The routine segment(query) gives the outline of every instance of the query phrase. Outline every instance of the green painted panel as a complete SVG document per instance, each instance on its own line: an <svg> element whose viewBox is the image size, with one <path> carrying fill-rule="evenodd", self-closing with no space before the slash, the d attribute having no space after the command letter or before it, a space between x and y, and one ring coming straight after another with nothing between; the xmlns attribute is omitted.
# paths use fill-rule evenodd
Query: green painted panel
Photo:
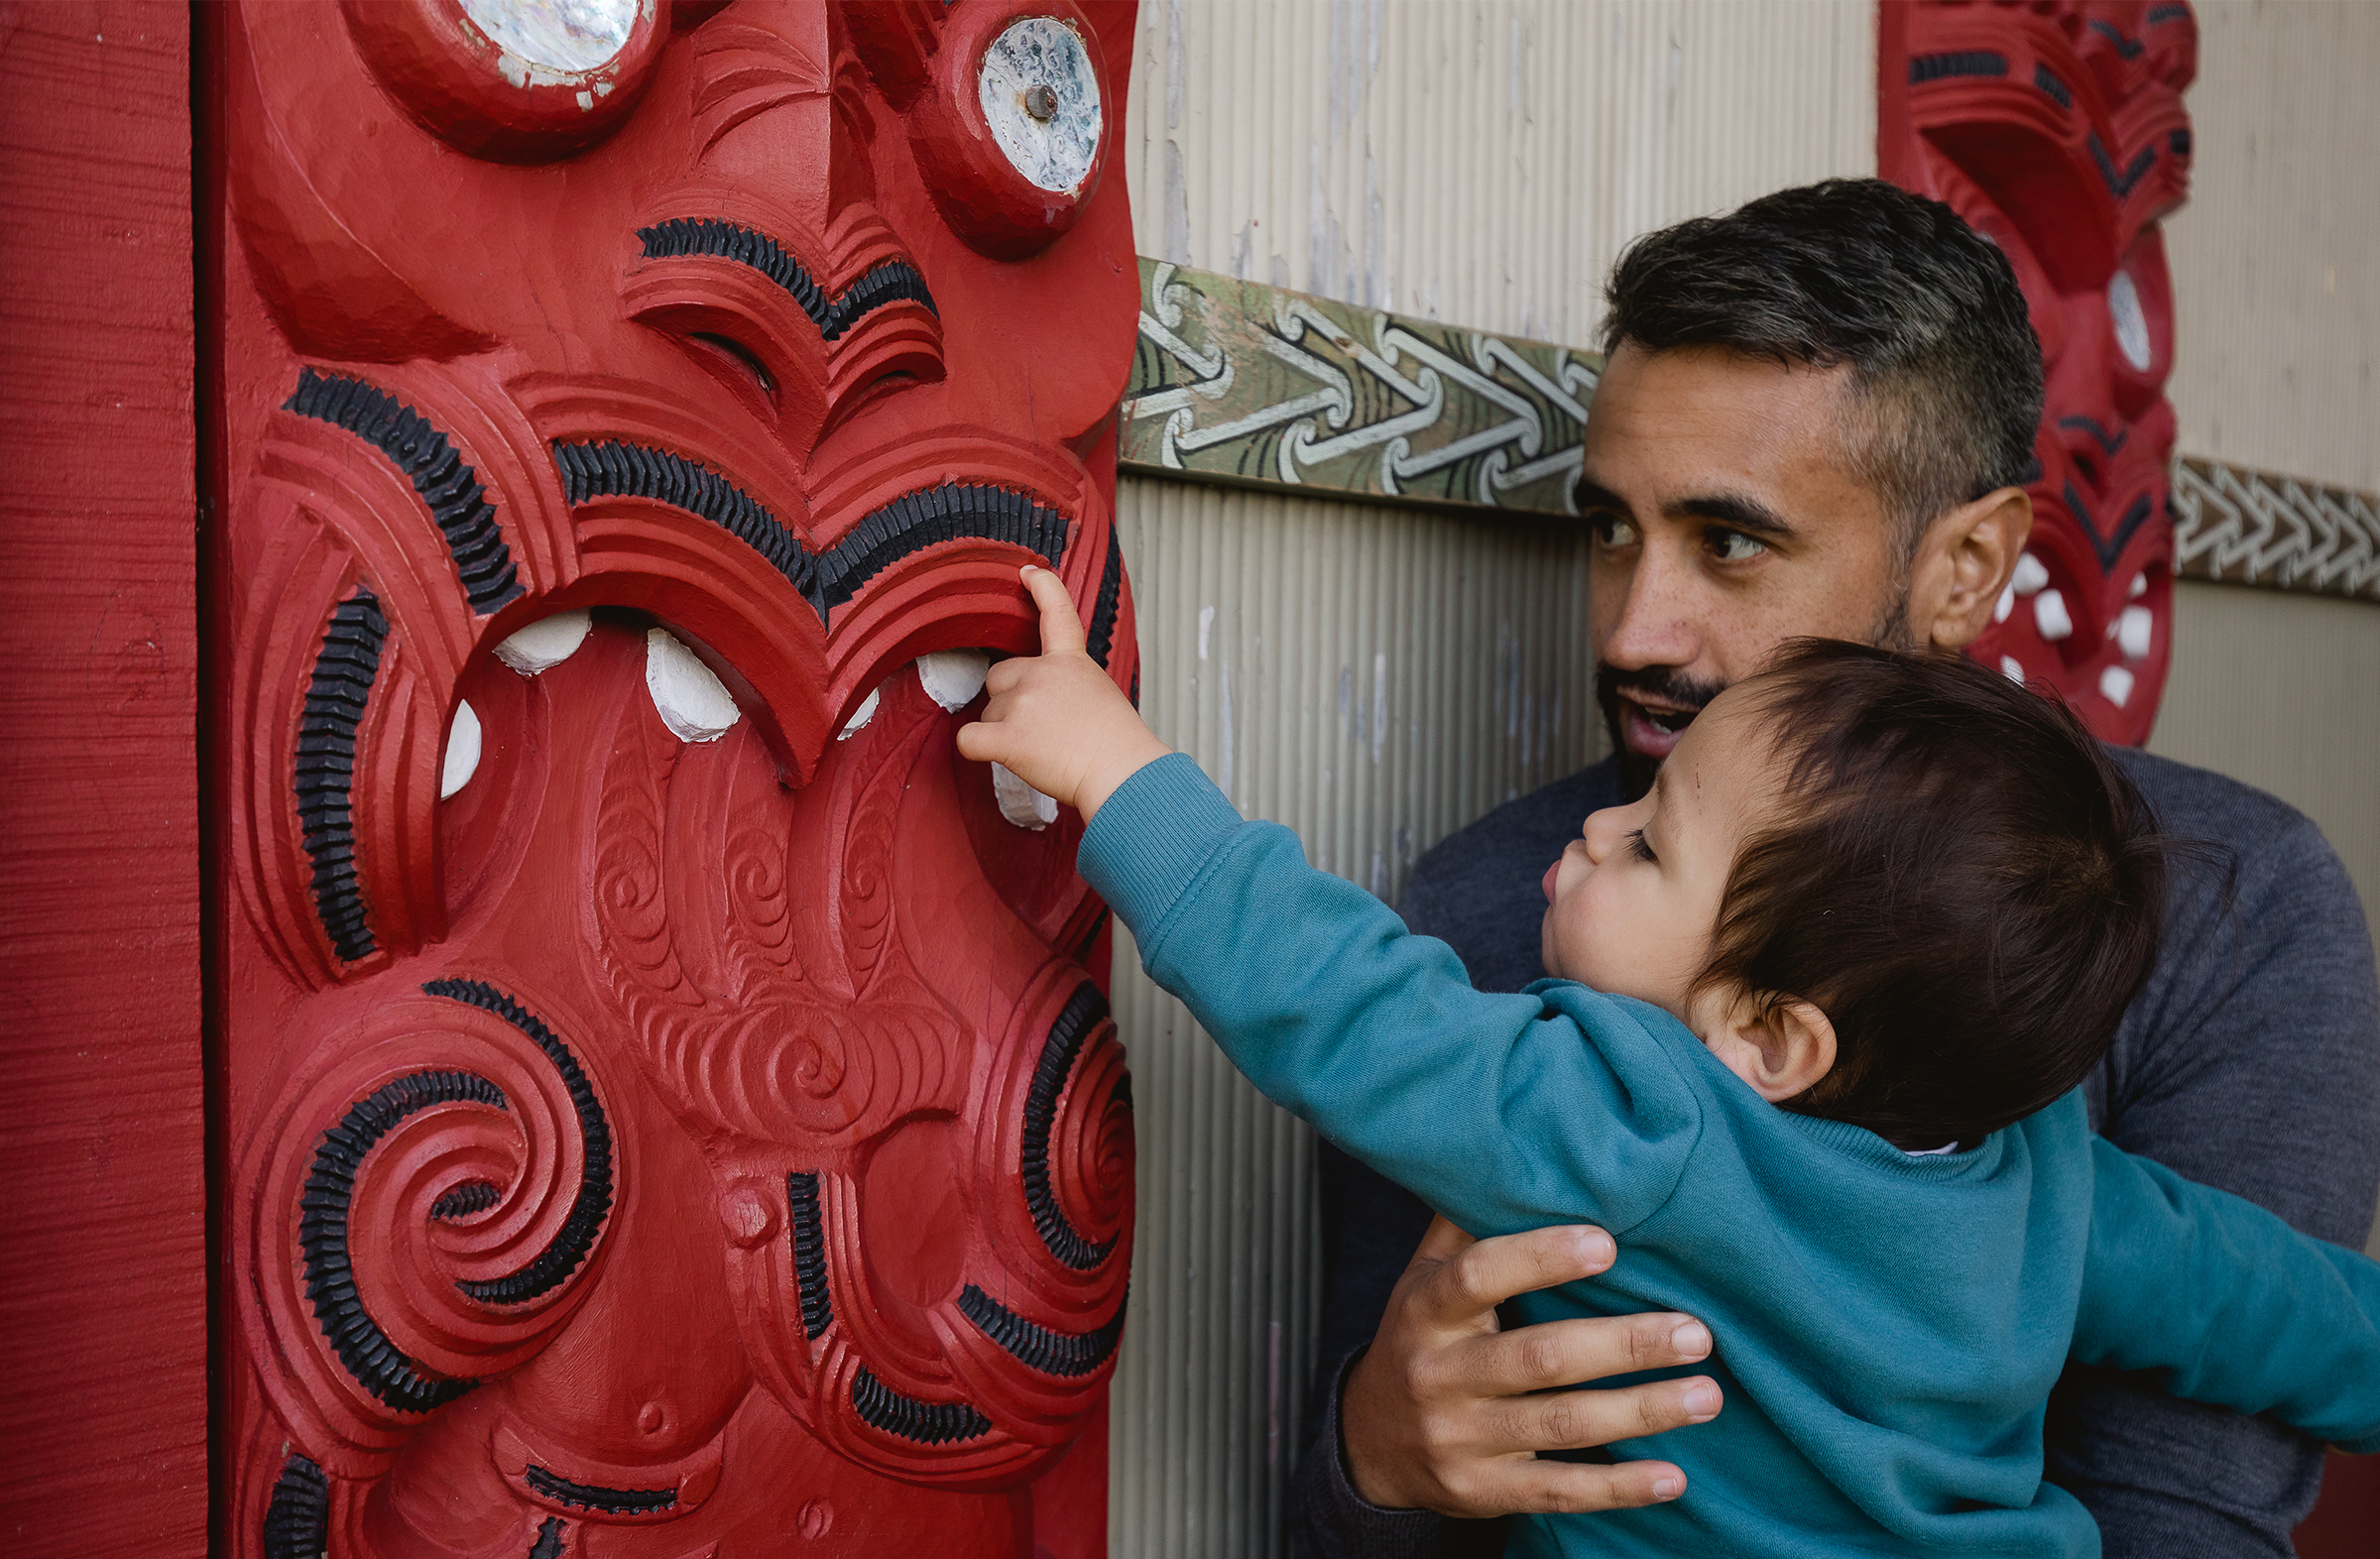
<svg viewBox="0 0 2380 1559"><path fill-rule="evenodd" d="M1121 460L1128 469L1310 491L1316 495L1430 502L1554 515L1570 515L1587 408L1603 363L1600 355L1397 315L1142 258L1139 335L1131 380L1121 408Z"/></svg>

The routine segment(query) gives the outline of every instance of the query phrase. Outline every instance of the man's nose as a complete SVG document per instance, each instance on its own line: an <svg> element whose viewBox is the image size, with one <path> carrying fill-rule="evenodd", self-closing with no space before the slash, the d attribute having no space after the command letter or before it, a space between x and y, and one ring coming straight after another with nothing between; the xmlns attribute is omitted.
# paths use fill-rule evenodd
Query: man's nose
<svg viewBox="0 0 2380 1559"><path fill-rule="evenodd" d="M1606 663L1627 671L1657 665L1686 667L1700 655L1701 637L1691 581L1684 570L1661 549L1648 544L1630 572L1601 657Z"/></svg>

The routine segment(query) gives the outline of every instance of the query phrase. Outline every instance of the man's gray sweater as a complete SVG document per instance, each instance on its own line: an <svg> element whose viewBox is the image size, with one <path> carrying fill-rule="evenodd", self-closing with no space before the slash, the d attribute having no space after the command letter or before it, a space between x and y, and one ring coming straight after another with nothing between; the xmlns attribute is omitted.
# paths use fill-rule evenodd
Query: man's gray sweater
<svg viewBox="0 0 2380 1559"><path fill-rule="evenodd" d="M2221 845L2229 869L2186 868L2173 885L2159 964L2085 1087L2093 1125L2115 1144L2261 1204L2310 1235L2361 1249L2380 1193L2380 994L2363 910L2342 864L2312 822L2272 796L2207 772L2122 748L2115 755L2172 834ZM2291 1533L2319 1493L2320 1448L2280 1426L2173 1398L2124 1376L2070 1366L2050 1406L2046 1474L2093 1512L2109 1559L2292 1559ZM1325 1144L1320 1145L1326 1272L1318 1406L1298 1478L1297 1533L1315 1559L1500 1553L1505 1522L1466 1522L1367 1505L1353 1492L1339 1451L1338 1390L1348 1358L1368 1341L1430 1215L1418 1199ZM1514 991L1540 976L1541 874L1593 811L1623 800L1616 763L1608 760L1496 809L1424 855L1398 906L1410 929L1448 941L1481 990Z"/></svg>

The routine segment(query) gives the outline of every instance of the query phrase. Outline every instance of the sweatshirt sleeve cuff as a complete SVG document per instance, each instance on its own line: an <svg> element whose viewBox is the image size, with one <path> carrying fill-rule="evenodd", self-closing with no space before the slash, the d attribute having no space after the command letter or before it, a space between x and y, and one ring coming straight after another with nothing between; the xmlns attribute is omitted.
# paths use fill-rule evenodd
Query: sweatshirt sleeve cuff
<svg viewBox="0 0 2380 1559"><path fill-rule="evenodd" d="M1245 821L1190 757L1176 753L1142 767L1112 793L1087 828L1078 851L1078 871L1135 934L1158 921L1220 844Z"/></svg>

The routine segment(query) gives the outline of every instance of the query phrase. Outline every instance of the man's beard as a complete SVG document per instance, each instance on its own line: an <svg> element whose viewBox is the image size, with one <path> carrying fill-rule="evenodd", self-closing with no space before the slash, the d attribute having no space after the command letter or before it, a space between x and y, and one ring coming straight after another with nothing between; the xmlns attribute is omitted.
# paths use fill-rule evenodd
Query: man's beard
<svg viewBox="0 0 2380 1559"><path fill-rule="evenodd" d="M1600 662L1596 669L1596 693L1618 764L1624 801L1635 801L1649 789L1660 763L1628 748L1623 734L1621 691L1633 691L1688 712L1677 724L1682 729L1729 684L1694 680L1674 666L1660 665L1624 670ZM1916 648L1907 620L1910 582L1904 574L1865 640L1870 647L1906 653Z"/></svg>

